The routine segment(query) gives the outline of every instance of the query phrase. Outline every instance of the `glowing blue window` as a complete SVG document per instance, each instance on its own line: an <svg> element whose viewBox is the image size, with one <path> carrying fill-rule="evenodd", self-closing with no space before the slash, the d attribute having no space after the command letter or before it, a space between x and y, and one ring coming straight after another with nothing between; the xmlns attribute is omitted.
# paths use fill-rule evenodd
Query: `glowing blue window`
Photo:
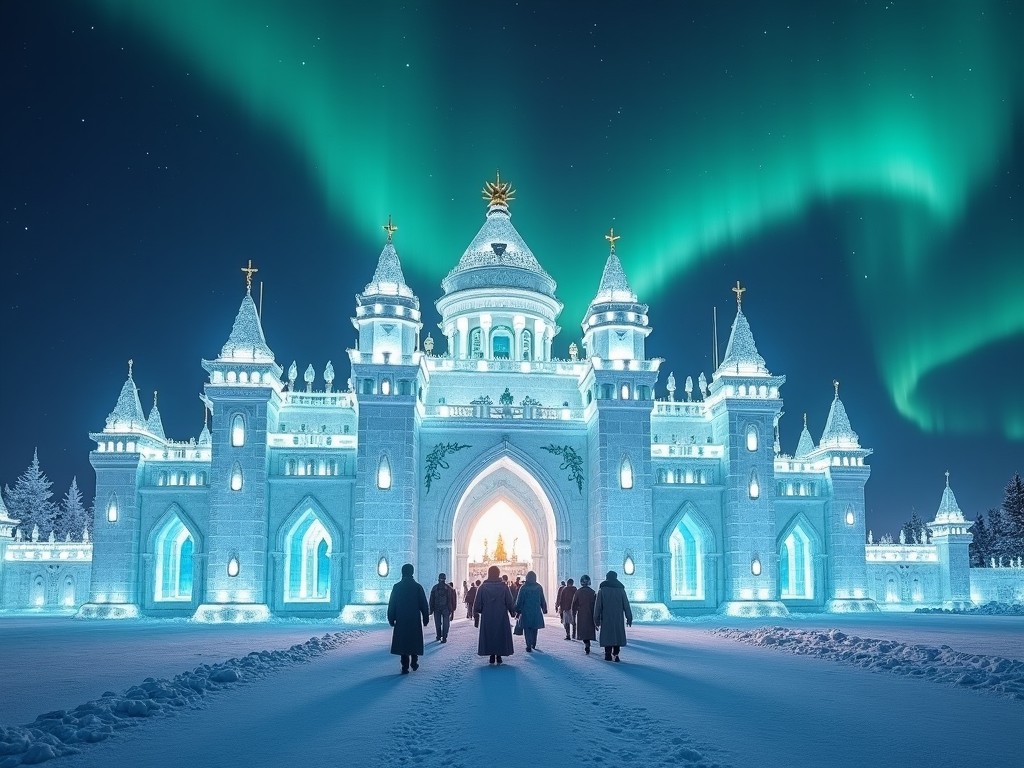
<svg viewBox="0 0 1024 768"><path fill-rule="evenodd" d="M245 443L245 423L241 414L235 414L231 423L231 445L234 447L242 447Z"/></svg>
<svg viewBox="0 0 1024 768"><path fill-rule="evenodd" d="M779 576L780 589L782 598L807 599L813 598L813 574L812 565L813 561L810 540L799 524L784 540L780 549Z"/></svg>
<svg viewBox="0 0 1024 768"><path fill-rule="evenodd" d="M332 543L330 535L316 514L311 510L307 510L290 529L286 537L286 570L287 576L285 600L292 601L328 601L330 597L331 562Z"/></svg>
<svg viewBox="0 0 1024 768"><path fill-rule="evenodd" d="M669 540L671 581L671 600L704 599L703 577L703 540L699 529L687 514L683 518L672 533Z"/></svg>
<svg viewBox="0 0 1024 768"><path fill-rule="evenodd" d="M179 518L175 515L164 525L157 538L155 556L156 566L154 599L158 601L190 601L192 597L193 581L193 559L195 544L191 534Z"/></svg>

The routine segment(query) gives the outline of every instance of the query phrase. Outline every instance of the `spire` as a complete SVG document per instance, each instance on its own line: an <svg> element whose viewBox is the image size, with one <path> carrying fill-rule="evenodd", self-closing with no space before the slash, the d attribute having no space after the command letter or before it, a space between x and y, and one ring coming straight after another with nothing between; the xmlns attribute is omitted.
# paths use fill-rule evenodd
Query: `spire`
<svg viewBox="0 0 1024 768"><path fill-rule="evenodd" d="M11 518L8 510L0 493L0 537L8 538L13 535L13 528L20 522Z"/></svg>
<svg viewBox="0 0 1024 768"><path fill-rule="evenodd" d="M203 428L199 437L198 444L201 446L212 444L212 439L208 424L208 418L209 412L208 408L204 403L204 423Z"/></svg>
<svg viewBox="0 0 1024 768"><path fill-rule="evenodd" d="M935 518L935 522L939 523L952 522L964 522L963 513L959 507L954 494L949 484L950 471L945 471L946 483Z"/></svg>
<svg viewBox="0 0 1024 768"><path fill-rule="evenodd" d="M146 426L146 419L143 412L137 389L132 376L133 360L128 360L128 377L123 385L114 409L107 417L106 424L108 428L125 429L140 428Z"/></svg>
<svg viewBox="0 0 1024 768"><path fill-rule="evenodd" d="M736 294L737 302L737 314L733 324L730 336L725 353L717 372L716 376L723 373L756 374L770 375L763 358L758 353L749 324L742 310L742 294L747 290L737 281L736 286L731 289Z"/></svg>
<svg viewBox="0 0 1024 768"><path fill-rule="evenodd" d="M161 416L157 404L157 391L153 392L153 406L151 411L147 420L147 429L152 433L161 439L166 439Z"/></svg>
<svg viewBox="0 0 1024 768"><path fill-rule="evenodd" d="M236 316L231 332L220 353L220 360L258 361L272 362L275 357L266 342L258 313L251 294L247 291Z"/></svg>
<svg viewBox="0 0 1024 768"><path fill-rule="evenodd" d="M805 412L804 417L804 423L794 458L800 459L805 457L815 450L814 442L809 432L807 425L807 416Z"/></svg>
<svg viewBox="0 0 1024 768"><path fill-rule="evenodd" d="M610 242L610 251L602 275L598 290L590 305L606 302L622 302L637 303L637 296L630 286L620 261L616 253L615 242L622 237L615 234L613 227L608 234L603 237Z"/></svg>
<svg viewBox="0 0 1024 768"><path fill-rule="evenodd" d="M820 447L859 447L859 438L852 428L845 408L838 395L839 381L834 381L835 394L820 442Z"/></svg>

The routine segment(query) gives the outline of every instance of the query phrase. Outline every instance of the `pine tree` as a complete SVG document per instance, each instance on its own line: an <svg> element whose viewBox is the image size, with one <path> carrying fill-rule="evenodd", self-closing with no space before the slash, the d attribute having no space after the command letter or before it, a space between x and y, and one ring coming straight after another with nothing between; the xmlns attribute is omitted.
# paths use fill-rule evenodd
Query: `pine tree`
<svg viewBox="0 0 1024 768"><path fill-rule="evenodd" d="M33 526L38 526L41 536L46 537L53 528L57 507L52 501L51 482L39 467L38 452L36 448L32 462L22 475L18 478L13 489L9 487L5 488L8 509L11 517L20 521L18 526L26 535L30 534Z"/></svg>
<svg viewBox="0 0 1024 768"><path fill-rule="evenodd" d="M1007 528L1012 540L1009 555L1013 557L1019 557L1024 556L1024 482L1018 472L1010 481L1005 488L1005 496L1002 508L1007 524Z"/></svg>
<svg viewBox="0 0 1024 768"><path fill-rule="evenodd" d="M985 522L984 515L980 515L969 530L973 535L973 539L969 546L970 567L989 567L990 552L989 529Z"/></svg>
<svg viewBox="0 0 1024 768"><path fill-rule="evenodd" d="M73 478L71 485L61 504L55 527L57 538L62 539L69 533L72 539L78 539L82 536L82 532L88 525L88 514L84 505L82 495L77 484L77 478Z"/></svg>
<svg viewBox="0 0 1024 768"><path fill-rule="evenodd" d="M988 517L988 531L990 544L988 553L990 558L995 558L997 565L1001 562L1005 565L1006 558L1013 557L1014 543L1011 528L1011 523L1008 517L1001 508L994 508L989 510Z"/></svg>
<svg viewBox="0 0 1024 768"><path fill-rule="evenodd" d="M918 542L921 535L921 531L924 524L918 515L916 508L912 508L912 514L910 520L903 525L901 529L905 535L905 539L908 544Z"/></svg>

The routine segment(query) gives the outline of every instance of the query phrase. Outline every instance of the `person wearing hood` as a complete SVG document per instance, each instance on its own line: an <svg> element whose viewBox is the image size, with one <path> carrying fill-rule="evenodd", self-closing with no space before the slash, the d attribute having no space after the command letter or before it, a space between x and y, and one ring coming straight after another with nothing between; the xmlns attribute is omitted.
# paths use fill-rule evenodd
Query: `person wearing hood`
<svg viewBox="0 0 1024 768"><path fill-rule="evenodd" d="M609 571L606 576L606 580L601 583L596 597L594 611L594 624L600 628L599 642L605 651L605 660L618 662L621 647L627 644L625 628L631 627L632 614L624 585L619 581L615 571Z"/></svg>
<svg viewBox="0 0 1024 768"><path fill-rule="evenodd" d="M574 596L570 607L575 625L577 639L584 642L584 653L589 655L591 650L591 641L596 640L596 632L594 620L594 613L596 594L591 586L591 578L586 574L580 577L580 586Z"/></svg>
<svg viewBox="0 0 1024 768"><path fill-rule="evenodd" d="M508 618L514 614L514 603L508 586L500 577L500 569L493 564L488 570L488 578L478 586L474 604L474 620L479 629L478 656L489 656L489 663L502 665L502 657L514 654L511 626Z"/></svg>
<svg viewBox="0 0 1024 768"><path fill-rule="evenodd" d="M572 578L566 580L566 586L561 590L558 599L559 603L556 606L556 612L559 616L566 633L565 640L575 639L577 630L571 610L572 600L574 599L577 589Z"/></svg>
<svg viewBox="0 0 1024 768"><path fill-rule="evenodd" d="M533 571L529 571L526 575L526 580L519 590L514 607L515 613L519 616L526 644L527 653L536 649L538 629L545 626L543 614L548 610L542 586L537 581L537 574Z"/></svg>
<svg viewBox="0 0 1024 768"><path fill-rule="evenodd" d="M467 609L467 619L472 619L476 595L481 582L478 578L475 583L471 584L466 594L465 600Z"/></svg>
<svg viewBox="0 0 1024 768"><path fill-rule="evenodd" d="M393 586L388 605L387 616L389 624L394 628L390 654L401 656L401 674L407 674L410 668L415 671L419 668L418 657L424 653L424 645L422 628L428 626L430 615L426 595L421 585L413 579L414 568L412 564L406 563L401 568L402 579ZM422 618L422 627L418 623Z"/></svg>

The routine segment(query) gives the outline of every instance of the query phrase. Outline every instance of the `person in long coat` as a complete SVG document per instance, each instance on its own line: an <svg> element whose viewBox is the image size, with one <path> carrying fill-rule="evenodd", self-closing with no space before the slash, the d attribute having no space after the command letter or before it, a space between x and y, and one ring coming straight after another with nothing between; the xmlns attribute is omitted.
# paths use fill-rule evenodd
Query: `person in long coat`
<svg viewBox="0 0 1024 768"><path fill-rule="evenodd" d="M526 575L526 581L519 589L514 608L523 630L527 653L536 649L538 628L543 628L545 624L543 614L548 610L542 586L537 581L537 574L530 570Z"/></svg>
<svg viewBox="0 0 1024 768"><path fill-rule="evenodd" d="M488 578L478 587L474 605L474 620L479 629L478 656L489 656L489 664L501 664L503 656L512 655L514 651L511 627L508 619L514 612L514 604L508 585L499 578L500 571L498 567L492 565L488 570Z"/></svg>
<svg viewBox="0 0 1024 768"><path fill-rule="evenodd" d="M402 579L394 585L389 599L387 615L389 624L394 628L391 647L391 654L401 656L401 674L408 674L411 665L412 670L419 669L418 657L424 653L423 630L429 623L430 614L426 595L421 585L413 579L414 566L407 563L402 566Z"/></svg>
<svg viewBox="0 0 1024 768"><path fill-rule="evenodd" d="M575 620L577 639L584 641L584 654L591 654L591 642L597 638L594 620L594 611L596 599L596 593L591 586L591 579L588 574L580 577L580 586L574 595L570 609Z"/></svg>
<svg viewBox="0 0 1024 768"><path fill-rule="evenodd" d="M594 623L600 628L599 643L605 650L605 661L619 661L620 648L627 644L625 629L632 624L632 614L625 588L618 579L616 571L609 571L606 576L606 580L601 583L597 593L594 610Z"/></svg>
<svg viewBox="0 0 1024 768"><path fill-rule="evenodd" d="M467 619L473 618L473 613L476 595L478 588L480 585L480 580L478 580L469 587L466 595Z"/></svg>

